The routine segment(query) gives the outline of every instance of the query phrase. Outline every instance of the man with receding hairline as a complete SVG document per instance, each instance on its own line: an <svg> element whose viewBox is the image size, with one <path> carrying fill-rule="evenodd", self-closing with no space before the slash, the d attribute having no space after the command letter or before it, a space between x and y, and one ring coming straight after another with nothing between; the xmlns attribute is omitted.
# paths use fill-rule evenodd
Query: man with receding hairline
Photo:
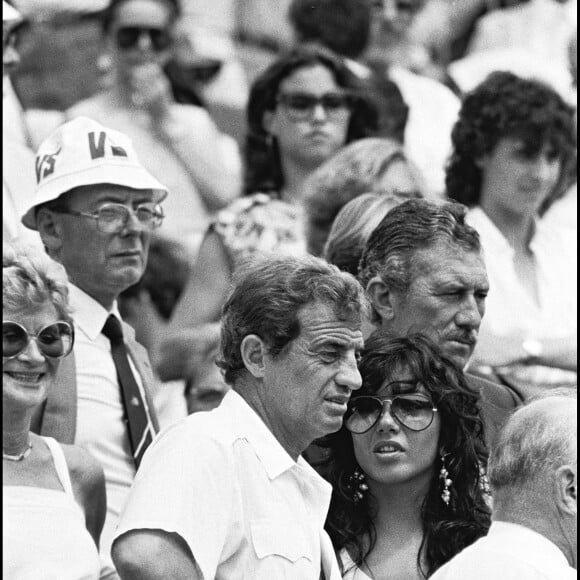
<svg viewBox="0 0 580 580"><path fill-rule="evenodd" d="M577 577L577 422L576 391L562 391L534 400L511 417L500 434L490 457L488 472L493 498L493 522L488 535L467 548L445 565L433 576L432 580L569 580Z"/></svg>

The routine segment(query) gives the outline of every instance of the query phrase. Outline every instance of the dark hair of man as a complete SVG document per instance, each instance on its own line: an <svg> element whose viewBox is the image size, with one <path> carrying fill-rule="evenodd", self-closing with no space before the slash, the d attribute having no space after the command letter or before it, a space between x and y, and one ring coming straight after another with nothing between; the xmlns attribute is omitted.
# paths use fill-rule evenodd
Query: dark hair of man
<svg viewBox="0 0 580 580"><path fill-rule="evenodd" d="M366 95L366 83L354 75L341 58L325 48L309 45L295 48L279 58L258 77L251 87L247 111L248 133L245 151L245 193L250 194L256 192L279 192L284 184L279 151L276 139L267 133L263 124L265 112L276 110L278 93L281 83L299 69L322 65L331 72L337 84L351 96L353 104L346 142L374 135L378 128L378 113L372 101Z"/></svg>
<svg viewBox="0 0 580 580"><path fill-rule="evenodd" d="M288 14L289 20L300 42L318 42L340 55L356 60L364 53L368 46L370 38L371 14L371 3L367 0L293 0L290 5Z"/></svg>
<svg viewBox="0 0 580 580"><path fill-rule="evenodd" d="M108 33L114 20L116 10L123 4L132 0L110 0L109 5L101 12L101 26L104 34ZM160 3L167 5L170 9L172 14L171 21L174 22L180 17L182 11L179 0L155 0Z"/></svg>
<svg viewBox="0 0 580 580"><path fill-rule="evenodd" d="M429 248L441 241L464 251L481 252L479 233L464 221L467 209L464 205L452 202L438 203L422 199L406 201L390 210L370 236L362 255L359 270L359 280L365 289L370 280L377 275L391 288L400 292L407 291L415 275L413 267L416 252Z"/></svg>
<svg viewBox="0 0 580 580"><path fill-rule="evenodd" d="M222 314L221 355L217 365L225 371L225 382L233 385L246 371L241 355L241 342L247 335L254 334L262 338L272 356L280 355L288 344L299 336L301 330L298 316L301 308L313 303L328 304L333 310L339 320L361 320L368 312L369 307L364 291L353 276L344 272L320 259L308 256L298 257L272 255L262 255L241 266L234 276L234 287L224 306Z"/></svg>
<svg viewBox="0 0 580 580"><path fill-rule="evenodd" d="M554 156L563 163L559 182L540 213L544 212L554 200L563 195L577 177L577 141L573 108L564 101L556 91L539 81L521 78L509 72L494 72L465 98L457 122L452 133L453 152L447 168L446 179L448 197L470 207L479 205L481 200L482 172L478 164L484 156L491 153L502 139L509 138L521 140L524 146L524 154L531 159L538 155L545 146L549 146Z"/></svg>
<svg viewBox="0 0 580 580"><path fill-rule="evenodd" d="M490 525L490 511L485 502L480 469L486 465L488 454L484 438L483 424L478 407L478 396L469 387L462 372L449 360L442 355L430 339L418 334L396 339L385 332L376 332L366 342L359 367L363 381L362 388L354 396L376 394L394 370L408 369L413 377L421 381L436 405L441 422L439 446L446 455L446 467L453 482L451 501L448 507L442 500L439 476L441 460L437 459L428 491L421 508L424 535L417 559L418 565L426 578L466 547L487 533ZM322 471L333 487L333 492L326 527L337 553L346 547L359 567L376 545L376 530L374 524L376 501L368 491L361 501L355 503L350 478L358 465L355 457L351 433L343 426L339 431L317 442L330 451ZM421 561L426 561L427 570L422 570Z"/></svg>

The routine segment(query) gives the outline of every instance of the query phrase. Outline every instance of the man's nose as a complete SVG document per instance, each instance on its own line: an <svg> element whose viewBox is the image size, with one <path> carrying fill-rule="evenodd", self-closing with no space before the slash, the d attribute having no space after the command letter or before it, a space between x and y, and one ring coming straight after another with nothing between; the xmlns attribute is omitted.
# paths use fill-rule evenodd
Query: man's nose
<svg viewBox="0 0 580 580"><path fill-rule="evenodd" d="M339 376L337 378L337 383L352 390L352 391L360 389L362 385L362 378L359 371L356 358L354 355L342 364Z"/></svg>
<svg viewBox="0 0 580 580"><path fill-rule="evenodd" d="M474 296L468 296L462 303L460 308L456 314L455 319L457 326L478 330L481 323L484 312L482 305L478 303Z"/></svg>

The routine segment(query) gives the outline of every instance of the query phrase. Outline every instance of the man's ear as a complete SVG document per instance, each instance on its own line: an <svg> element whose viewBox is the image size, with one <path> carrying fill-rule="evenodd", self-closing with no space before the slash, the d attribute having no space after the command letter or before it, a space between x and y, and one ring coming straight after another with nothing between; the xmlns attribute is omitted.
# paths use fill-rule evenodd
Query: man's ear
<svg viewBox="0 0 580 580"><path fill-rule="evenodd" d="M36 216L36 222L37 228L43 243L51 256L57 255L62 245L62 226L56 215L47 208L42 207L38 209Z"/></svg>
<svg viewBox="0 0 580 580"><path fill-rule="evenodd" d="M241 353L242 359L247 370L256 378L263 378L265 370L265 362L266 346L261 338L256 335L252 334L247 336L242 340L241 347Z"/></svg>
<svg viewBox="0 0 580 580"><path fill-rule="evenodd" d="M576 517L577 513L577 476L576 471L571 465L564 465L559 468L556 473L557 498L558 500L559 509L570 515Z"/></svg>
<svg viewBox="0 0 580 580"><path fill-rule="evenodd" d="M396 295L382 279L379 275L375 275L368 283L366 288L366 292L371 302L374 311L379 318L381 323L384 321L389 322L393 320L396 315L396 310L397 302Z"/></svg>

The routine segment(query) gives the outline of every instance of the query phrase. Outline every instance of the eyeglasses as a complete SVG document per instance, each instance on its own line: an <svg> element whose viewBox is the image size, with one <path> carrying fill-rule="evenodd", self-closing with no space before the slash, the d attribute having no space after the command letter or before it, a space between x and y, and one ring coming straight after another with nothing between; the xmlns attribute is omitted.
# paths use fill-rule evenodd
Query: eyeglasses
<svg viewBox="0 0 580 580"><path fill-rule="evenodd" d="M134 48L138 43L143 34L148 34L150 43L153 48L156 52L160 52L168 48L171 43L171 36L168 30L158 28L126 26L128 27L121 27L117 30L116 35L117 44L120 49L126 50Z"/></svg>
<svg viewBox="0 0 580 580"><path fill-rule="evenodd" d="M7 321L3 321L3 359L13 359L22 353L28 346L31 340L35 341L39 350L44 356L56 359L66 357L71 351L74 344L74 330L72 325L67 322L61 321L47 325L39 330L35 336L31 335L24 327L15 322Z"/></svg>
<svg viewBox="0 0 580 580"><path fill-rule="evenodd" d="M422 431L426 429L432 424L437 409L430 398L419 393L385 397L363 396L353 398L349 403L349 407L345 421L345 427L353 434L363 434L373 428L384 414L387 405L392 416L403 426L413 431Z"/></svg>
<svg viewBox="0 0 580 580"><path fill-rule="evenodd" d="M397 12L403 14L415 15L421 9L422 5L422 0L391 0L392 8L396 8ZM388 0L373 0L372 7L376 10L384 10L387 6Z"/></svg>
<svg viewBox="0 0 580 580"><path fill-rule="evenodd" d="M329 93L319 96L306 93L294 92L296 93L282 93L278 95L277 102L284 107L290 119L296 121L302 121L310 119L317 105L322 106L327 116L332 119L340 118L346 115L350 110L352 106L352 96L341 93Z"/></svg>
<svg viewBox="0 0 580 580"><path fill-rule="evenodd" d="M160 205L151 203L142 204L133 209L121 204L115 203L111 203L102 205L96 212L92 213L61 209L54 210L60 213L71 215L88 217L97 220L97 229L104 233L118 233L125 229L129 221L130 216L134 215L142 226L150 230L156 229L161 225L164 218L163 210Z"/></svg>

